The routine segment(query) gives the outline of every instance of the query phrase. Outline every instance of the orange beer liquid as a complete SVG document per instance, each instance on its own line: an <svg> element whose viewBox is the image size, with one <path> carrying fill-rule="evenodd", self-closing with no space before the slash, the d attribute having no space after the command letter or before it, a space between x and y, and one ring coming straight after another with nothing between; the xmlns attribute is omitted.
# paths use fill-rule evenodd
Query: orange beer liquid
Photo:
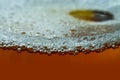
<svg viewBox="0 0 120 80"><path fill-rule="evenodd" d="M71 55L60 55L56 54L49 56L44 54L36 53L28 53L27 51L23 51L20 53L16 52L18 51L10 50L6 50L0 49L0 67L1 75L0 79L3 80L1 79L7 80L5 79L19 80L23 79L21 80L31 79L29 80L36 79L40 79L44 80L48 79L53 80L67 80L65 79L74 80L78 80L82 79L87 80L87 79L91 80L103 80L107 79L112 80L119 80L120 78L119 76L120 72L120 48L116 48L118 49L108 49L100 53L96 53L94 52L89 54L83 55L85 54L81 53L80 54L75 56Z"/></svg>

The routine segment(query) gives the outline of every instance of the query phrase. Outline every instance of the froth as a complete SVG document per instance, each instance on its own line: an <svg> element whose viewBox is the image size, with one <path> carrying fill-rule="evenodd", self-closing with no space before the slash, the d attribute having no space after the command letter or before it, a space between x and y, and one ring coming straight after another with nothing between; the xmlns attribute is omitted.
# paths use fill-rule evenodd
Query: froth
<svg viewBox="0 0 120 80"><path fill-rule="evenodd" d="M109 47L114 47L119 45L120 43L120 23L119 18L120 10L116 9L118 7L114 7L120 5L116 4L116 1L112 8L111 4L112 0L110 0L109 4L110 5L103 9L112 12L116 19L112 20L103 22L91 22L82 20L78 20L69 15L69 12L73 10L80 9L87 9L88 6L80 7L79 4L80 4L78 0L78 3L76 2L73 3L72 0L63 1L57 0L58 1L50 0L52 1L44 0L46 1L40 0L41 4L38 0L38 2L34 2L33 0L29 0L25 6L26 0L21 0L21 2L18 7L15 8L14 3L11 8L10 8L6 11L5 12L6 9L3 5L3 9L1 9L0 18L0 47L12 47L17 49L15 50L21 51L23 48L23 46L30 51L34 51L47 52L51 53L52 52L65 52L69 51L80 52L78 51L86 52L98 50L101 51L107 47L106 44L109 44ZM88 3L90 7L90 4L94 5L95 1L91 0L92 1ZM67 1L71 4L66 5ZM114 10L118 11L116 12L118 13L114 13ZM7 4L7 0L6 1L6 2L2 1ZM99 9L102 10L101 6ZM98 5L99 4L100 3L95 3ZM18 1L16 0L11 0L14 1ZM90 8L93 9L94 7ZM84 0L83 3L85 3ZM53 1L54 3L51 2ZM58 4L60 5L55 5Z"/></svg>

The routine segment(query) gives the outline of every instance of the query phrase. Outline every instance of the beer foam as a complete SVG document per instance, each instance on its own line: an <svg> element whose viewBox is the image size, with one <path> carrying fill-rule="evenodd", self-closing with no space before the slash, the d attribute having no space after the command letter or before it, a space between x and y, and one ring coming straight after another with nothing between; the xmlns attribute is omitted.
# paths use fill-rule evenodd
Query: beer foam
<svg viewBox="0 0 120 80"><path fill-rule="evenodd" d="M0 47L10 47L17 46L17 50L22 50L23 45L24 46L28 49L29 48L36 52L36 51L43 52L51 53L52 52L65 52L69 51L80 52L78 51L87 52L88 50L93 51L98 50L102 51L104 49L108 47L114 47L119 45L120 43L120 20L119 15L120 17L120 13L119 6L120 8L119 0L114 1L112 0L107 1L105 0L101 0L96 2L96 0L74 0L76 1L70 0L10 0L12 1L6 0L1 0L0 3L1 7L0 20ZM77 10L78 9L89 9L94 10L92 9L105 10L111 12L115 17L115 19L113 20L102 22L91 22L82 20L78 20L69 15L69 12L73 10Z"/></svg>

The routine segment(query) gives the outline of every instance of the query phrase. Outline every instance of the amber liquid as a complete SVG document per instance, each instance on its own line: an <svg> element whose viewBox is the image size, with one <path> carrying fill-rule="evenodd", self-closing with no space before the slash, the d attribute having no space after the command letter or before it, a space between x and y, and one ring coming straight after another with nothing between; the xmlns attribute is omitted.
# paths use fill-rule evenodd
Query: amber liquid
<svg viewBox="0 0 120 80"><path fill-rule="evenodd" d="M120 48L116 48L118 49L108 49L101 53L92 53L84 55L85 54L81 53L80 54L75 56L73 55L61 55L55 54L51 56L43 54L37 53L29 53L26 51L19 53L17 51L11 50L6 50L0 49L0 69L1 75L0 79L3 80L3 79L6 80L12 78L12 80L16 80L23 79L21 80L34 79L38 79L42 80L45 79L62 80L67 79L72 80L76 79L75 80L85 79L86 80L91 78L94 80L99 80L110 79L108 80L120 79L119 75L120 73Z"/></svg>

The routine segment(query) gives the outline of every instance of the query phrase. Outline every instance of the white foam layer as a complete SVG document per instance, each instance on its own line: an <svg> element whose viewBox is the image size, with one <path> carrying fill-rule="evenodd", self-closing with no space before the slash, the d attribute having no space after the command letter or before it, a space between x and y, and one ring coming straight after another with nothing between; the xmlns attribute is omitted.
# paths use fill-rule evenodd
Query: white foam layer
<svg viewBox="0 0 120 80"><path fill-rule="evenodd" d="M70 0L10 0L0 0L1 9L0 18L0 41L1 47L7 46L16 46L14 45L20 46L24 46L34 48L32 49L45 52L58 51L66 51L73 50L75 51L77 46L81 46L85 49L88 49L95 50L103 47L103 44L109 42L112 46L113 44L113 39L115 39L114 43L120 39L119 31L120 29L120 17L119 19L120 13L120 9L119 11L120 3L119 5L120 0L115 0L117 1L112 0L106 1L108 0L100 0L96 2L96 0L74 0L76 1ZM110 12L114 14L115 18L114 20L102 22L90 22L81 20L81 21L74 18L69 15L69 12L77 9L92 9L105 10ZM47 50L43 47L47 46L50 50ZM94 44L94 48L90 48L91 44L93 46ZM94 37L95 39L93 40L90 39ZM63 49L63 47L64 46L67 48ZM93 34L95 36L89 36ZM87 39L83 38L87 37Z"/></svg>

